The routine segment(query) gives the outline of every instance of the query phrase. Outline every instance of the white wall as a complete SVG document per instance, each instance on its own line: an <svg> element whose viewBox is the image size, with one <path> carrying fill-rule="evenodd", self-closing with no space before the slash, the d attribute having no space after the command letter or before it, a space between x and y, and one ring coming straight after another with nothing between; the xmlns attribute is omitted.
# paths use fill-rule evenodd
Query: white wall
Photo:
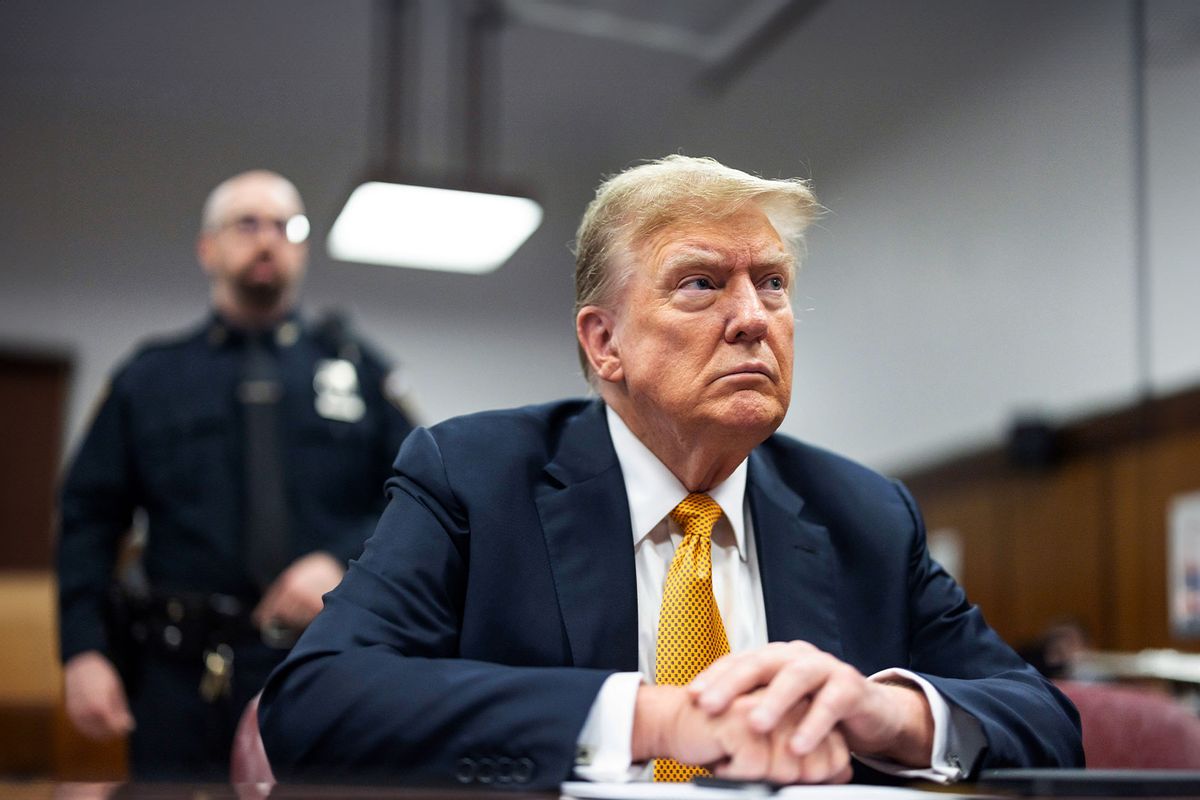
<svg viewBox="0 0 1200 800"><path fill-rule="evenodd" d="M1150 324L1152 374L1157 387L1168 389L1195 384L1200 376L1200 163L1200 6L1188 0L1155 0L1147 29L1150 46L1147 72L1148 106L1148 177L1150 292L1151 309Z"/></svg>
<svg viewBox="0 0 1200 800"><path fill-rule="evenodd" d="M880 81L898 80L908 102L891 105L857 146L824 168L820 194L831 211L813 237L806 284L798 345L801 382L789 428L875 463L898 464L1000 436L1014 411L1059 415L1126 398L1134 386L1133 221L1130 66L1125 3L1089 3L1086 15L1070 3L963 3L935 22L936 45L929 45L930 28L904 30L902 4L873 19L881 40L889 33L891 58L874 60Z"/></svg>
<svg viewBox="0 0 1200 800"><path fill-rule="evenodd" d="M316 229L307 305L347 307L370 338L406 365L423 419L582 393L569 320L573 266L566 245L599 176L642 158L683 150L768 174L811 174L829 212L814 233L797 298L797 392L785 429L885 468L907 465L1000 436L1014 411L1032 409L1059 416L1127 400L1137 392L1132 68L1129 3L1118 0L921 0L830 0L721 95L696 88L696 65L686 59L515 25L502 38L502 119L491 121L493 162L534 189L548 210L545 225L508 265L493 275L476 278L333 263L323 253L323 234L369 154L371 6L366 0L173 3L121 0L105 3L7 0L0 13L0 345L67 350L77 364L68 420L73 441L109 367L144 335L185 325L203 314L204 283L190 251L199 207L207 188L235 170L262 165L292 176L306 196ZM1182 36L1169 63L1152 61L1149 73L1152 378L1162 388L1200 381L1200 319L1190 310L1200 290L1191 235L1200 201L1193 143L1200 128L1197 57ZM1194 26L1199 12L1182 0L1150 0L1153 36ZM438 161L454 148L428 137L446 122L426 120L418 159Z"/></svg>

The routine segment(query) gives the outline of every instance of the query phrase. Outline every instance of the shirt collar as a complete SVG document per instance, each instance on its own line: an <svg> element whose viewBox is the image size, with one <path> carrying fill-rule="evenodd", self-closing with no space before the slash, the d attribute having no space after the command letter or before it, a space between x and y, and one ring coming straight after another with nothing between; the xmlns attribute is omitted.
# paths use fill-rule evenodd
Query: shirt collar
<svg viewBox="0 0 1200 800"><path fill-rule="evenodd" d="M212 347L233 346L240 346L249 336L258 334L236 326L215 309L211 309L206 324L206 339ZM298 311L293 307L277 323L258 333L264 335L263 342L282 348L290 347L298 340L302 329L302 323Z"/></svg>
<svg viewBox="0 0 1200 800"><path fill-rule="evenodd" d="M630 510L634 546L651 532L689 492L668 468L632 433L618 414L610 407L606 406L606 415L611 439L622 471ZM731 525L740 557L746 560L744 506L748 462L744 459L726 480L709 490L708 494L721 508Z"/></svg>

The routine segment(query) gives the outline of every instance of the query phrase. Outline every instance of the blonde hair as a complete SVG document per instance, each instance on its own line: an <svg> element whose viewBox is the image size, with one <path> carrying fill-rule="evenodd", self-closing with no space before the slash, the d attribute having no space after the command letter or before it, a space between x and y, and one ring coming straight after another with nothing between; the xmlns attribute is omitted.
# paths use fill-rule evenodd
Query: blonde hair
<svg viewBox="0 0 1200 800"><path fill-rule="evenodd" d="M803 249L803 232L821 209L807 181L799 178L765 179L724 165L709 157L698 158L675 154L632 167L603 181L586 209L576 234L575 313L587 305L610 306L632 271L635 259L630 258L637 243L659 229L675 223L710 221L731 216L750 204L764 212L798 263ZM592 380L590 365L581 346L578 353L586 378ZM625 263L621 270L616 267L618 261Z"/></svg>

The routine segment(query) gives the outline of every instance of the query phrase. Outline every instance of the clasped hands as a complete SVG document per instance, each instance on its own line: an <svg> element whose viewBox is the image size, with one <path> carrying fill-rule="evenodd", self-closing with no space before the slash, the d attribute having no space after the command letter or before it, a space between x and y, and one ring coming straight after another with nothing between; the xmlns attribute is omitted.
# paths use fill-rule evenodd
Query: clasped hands
<svg viewBox="0 0 1200 800"><path fill-rule="evenodd" d="M909 684L869 681L851 666L806 642L773 643L751 651L721 657L686 686L644 685L638 689L631 746L635 763L663 756L708 767L719 777L787 783L835 783L848 781L851 775L850 753L875 756L911 767L929 766L934 727L928 703L920 688Z"/></svg>

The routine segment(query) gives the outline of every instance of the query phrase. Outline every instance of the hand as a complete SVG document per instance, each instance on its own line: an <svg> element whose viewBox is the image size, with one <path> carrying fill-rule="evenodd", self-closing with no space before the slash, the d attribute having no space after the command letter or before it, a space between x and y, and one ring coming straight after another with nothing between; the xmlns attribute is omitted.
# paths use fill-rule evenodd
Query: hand
<svg viewBox="0 0 1200 800"><path fill-rule="evenodd" d="M723 656L698 675L687 688L697 705L710 714L722 714L738 699L754 693L754 706L749 712L749 721L755 730L765 733L791 725L791 714L800 709L801 717L788 741L791 751L800 757L816 750L830 734L840 731L851 751L861 754L876 756L914 767L928 766L932 748L933 722L928 703L920 687L869 681L854 668L802 641L772 644L756 650Z"/></svg>
<svg viewBox="0 0 1200 800"><path fill-rule="evenodd" d="M107 800L115 795L122 784L114 782L63 782L55 785L51 796L53 800Z"/></svg>
<svg viewBox="0 0 1200 800"><path fill-rule="evenodd" d="M92 650L77 654L68 660L64 668L65 702L67 715L78 730L89 738L97 740L109 739L126 735L134 729L135 725L120 678L111 662L98 651Z"/></svg>
<svg viewBox="0 0 1200 800"><path fill-rule="evenodd" d="M299 630L305 628L323 607L323 595L337 586L346 571L341 563L328 553L317 551L297 559L276 578L252 613L252 620L260 629L271 623Z"/></svg>
<svg viewBox="0 0 1200 800"><path fill-rule="evenodd" d="M773 730L763 732L754 728L748 719L760 700L756 693L736 698L722 713L711 715L699 708L683 687L642 685L639 690L635 710L632 746L634 761L646 761L651 758L670 757L682 762L708 766L717 776L745 780L767 780L778 783L846 782L851 776L849 749L839 732L833 731L808 753L798 755L790 748L790 738L805 709L799 705L788 711Z"/></svg>
<svg viewBox="0 0 1200 800"><path fill-rule="evenodd" d="M62 782L54 785L52 796L52 800L107 800L115 795L117 791L123 785L115 782Z"/></svg>

